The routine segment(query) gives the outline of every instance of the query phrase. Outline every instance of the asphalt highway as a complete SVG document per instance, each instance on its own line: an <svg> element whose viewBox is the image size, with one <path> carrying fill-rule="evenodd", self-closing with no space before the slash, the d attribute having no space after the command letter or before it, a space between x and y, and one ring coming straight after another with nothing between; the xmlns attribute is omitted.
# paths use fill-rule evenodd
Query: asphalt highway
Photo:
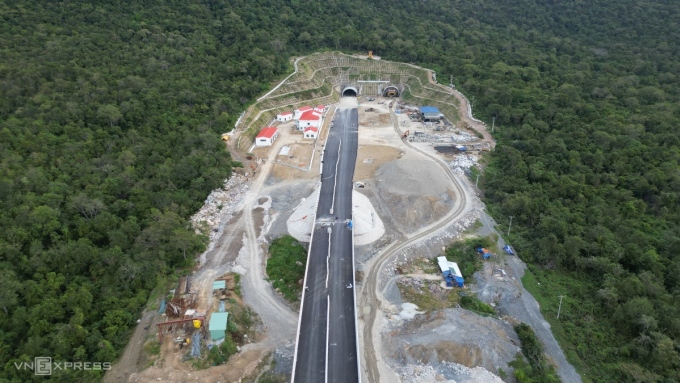
<svg viewBox="0 0 680 383"><path fill-rule="evenodd" d="M297 383L348 383L359 382L359 370L355 314L352 233L348 223L352 217L352 182L358 146L358 109L338 109L335 114L334 122L324 148L321 179L322 181L308 261L303 295L292 382Z"/></svg>

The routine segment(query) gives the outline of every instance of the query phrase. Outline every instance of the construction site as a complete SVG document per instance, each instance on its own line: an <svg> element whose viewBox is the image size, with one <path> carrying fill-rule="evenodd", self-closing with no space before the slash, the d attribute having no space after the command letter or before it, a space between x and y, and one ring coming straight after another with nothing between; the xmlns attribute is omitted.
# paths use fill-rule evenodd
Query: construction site
<svg viewBox="0 0 680 383"><path fill-rule="evenodd" d="M123 356L105 378L106 382L257 382L267 376L272 381L290 381L298 326L298 306L285 300L269 281L278 277L265 274L269 243L282 235L291 235L304 245L310 241L321 182L322 151L338 110L352 108L358 109L358 149L353 181L352 206L356 277L356 304L361 382L515 382L510 364L521 350L512 324L527 323L534 329L563 381L580 382L543 320L536 302L520 283L525 267L495 228L496 224L486 213L473 175L482 169L486 154L495 149L490 126L475 118L468 99L451 84L438 84L435 72L409 64L385 61L377 57L326 52L290 60L295 70L241 115L234 130L221 137L234 158L244 164L218 189L212 192L192 219L193 228L211 238L207 250L197 258L196 267L182 275L143 314ZM477 270L470 274L464 264L442 256L452 243L472 238L485 238L494 245L472 250L468 255L477 261ZM491 315L464 308L460 297L473 297L493 309Z"/></svg>

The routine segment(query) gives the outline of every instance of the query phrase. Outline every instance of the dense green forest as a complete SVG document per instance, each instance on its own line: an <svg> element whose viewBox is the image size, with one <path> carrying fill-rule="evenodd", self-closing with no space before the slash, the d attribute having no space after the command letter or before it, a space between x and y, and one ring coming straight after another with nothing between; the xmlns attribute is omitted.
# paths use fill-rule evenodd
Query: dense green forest
<svg viewBox="0 0 680 383"><path fill-rule="evenodd" d="M234 123L236 116L275 80L291 70L288 57L323 49L375 52L384 58L417 63L436 69L440 79L453 75L456 86L474 99L475 112L486 119L496 118L498 144L483 182L487 200L498 220L513 215L513 243L543 283L568 297L557 328L558 339L587 382L680 382L680 170L679 166L680 86L680 3L669 0L604 0L584 2L397 0L387 3L378 0L316 1L282 0L89 2L85 1L0 0L0 295L0 381L25 382L36 378L29 372L16 370L13 363L43 356L72 361L110 361L116 358L152 288L175 268L191 266L191 255L203 248L206 240L189 233L186 221L211 190L230 174L231 160L218 137ZM65 372L53 377L56 382L95 381L101 374Z"/></svg>

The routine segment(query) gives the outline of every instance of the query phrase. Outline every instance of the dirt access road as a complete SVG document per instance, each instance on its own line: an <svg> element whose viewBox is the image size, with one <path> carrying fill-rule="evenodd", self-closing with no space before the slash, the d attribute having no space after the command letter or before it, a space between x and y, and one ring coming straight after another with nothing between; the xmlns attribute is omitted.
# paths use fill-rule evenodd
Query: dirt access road
<svg viewBox="0 0 680 383"><path fill-rule="evenodd" d="M420 230L408 235L404 238L395 242L390 246L382 251L366 265L366 277L363 283L359 302L359 306L364 310L359 314L363 322L362 339L363 343L362 352L364 365L363 369L368 382L381 382L381 369L384 374L389 374L389 370L382 360L380 331L376 323L376 319L386 303L383 299L382 294L379 290L380 285L379 274L389 260L401 251L416 243L445 231L449 225L464 215L468 206L468 191L461 184L445 162L411 145L407 142L403 142L410 148L430 158L437 164L443 168L456 193L459 197L450 212L444 217ZM395 121L394 127L396 135L400 133Z"/></svg>
<svg viewBox="0 0 680 383"><path fill-rule="evenodd" d="M563 351L552 334L550 326L541 313L539 304L536 300L524 287L521 281L526 269L526 264L516 256L505 256L508 275L514 277L519 291L517 298L512 297L508 299L504 297L498 303L497 309L502 313L509 315L531 326L545 348L545 352L556 365L557 372L562 382L581 383L582 378L571 364L567 361ZM502 249L506 244L500 233L495 229L496 223L489 215L483 212L480 220L483 225L478 232L482 237L495 233L498 237L497 249ZM494 295L493 286L496 279L492 277L476 292L483 300L487 291Z"/></svg>
<svg viewBox="0 0 680 383"><path fill-rule="evenodd" d="M244 303L251 307L260 316L268 336L261 343L249 345L249 348L270 347L274 344L278 345L292 342L297 321L297 314L275 294L270 284L264 278L264 249L262 245L264 241L258 234L253 213L254 209L258 206L264 185L271 172L280 149L292 139L287 131L282 130L281 135L269 149L266 158L251 181L250 188L243 201L243 212L237 221L229 225L219 240L220 246L208 254L206 264L193 277L194 284L201 292L201 296L207 298L207 306L211 307L213 297L211 289L213 280L227 272L231 267L227 259L230 253L227 249L239 249L235 244L242 242L236 264L246 270L238 270L242 275L241 281Z"/></svg>
<svg viewBox="0 0 680 383"><path fill-rule="evenodd" d="M250 182L250 189L242 199L242 213L235 216L213 248L206 253L206 262L192 278L193 286L199 293L200 308L206 309L212 306L213 297L211 287L215 279L234 268L241 267L243 300L259 315L267 335L262 341L244 346L243 353L254 353L260 357L265 354L264 350L293 343L297 323L297 314L276 295L271 286L264 278L264 250L262 245L264 241L255 226L254 210L259 204L259 199L262 195L263 186L271 171L281 147L288 142L287 135L283 134L270 149L266 159ZM156 326L151 326L156 314L154 310L146 310L121 358L105 377L104 382L152 381L159 372L149 369L139 372L138 362L143 344L150 332L156 330ZM193 372L189 369L179 369L172 365L166 365L163 370L167 379L184 379ZM233 370L239 369L238 364L243 360L236 358ZM217 377L222 376L220 371L213 371ZM250 362L243 365L250 368ZM200 372L193 371L195 377ZM234 257L239 255L234 263Z"/></svg>
<svg viewBox="0 0 680 383"><path fill-rule="evenodd" d="M247 231L247 238L243 245L250 251L248 272L244 275L243 282L244 301L258 313L266 327L270 345L280 344L293 342L298 319L297 313L293 312L274 292L271 285L264 278L264 254L255 231L253 216L253 208L260 190L269 174L273 165L275 157L283 144L271 151L266 168L262 170L260 177L254 184L253 189L259 192L249 194L249 202L244 213L245 224Z"/></svg>

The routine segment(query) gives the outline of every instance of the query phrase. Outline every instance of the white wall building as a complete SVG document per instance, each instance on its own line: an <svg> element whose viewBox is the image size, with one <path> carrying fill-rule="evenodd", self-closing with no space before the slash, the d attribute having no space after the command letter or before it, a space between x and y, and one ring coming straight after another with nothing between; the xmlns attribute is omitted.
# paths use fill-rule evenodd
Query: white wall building
<svg viewBox="0 0 680 383"><path fill-rule="evenodd" d="M321 114L312 110L310 110L303 113L298 120L298 130L303 130L308 127L313 127L320 128L322 119Z"/></svg>
<svg viewBox="0 0 680 383"><path fill-rule="evenodd" d="M318 131L319 129L315 127L308 127L304 129L304 138L307 139L316 139L318 136Z"/></svg>
<svg viewBox="0 0 680 383"><path fill-rule="evenodd" d="M299 119L303 113L313 110L314 109L310 106L304 106L294 110L294 118L295 120L299 120Z"/></svg>
<svg viewBox="0 0 680 383"><path fill-rule="evenodd" d="M291 112L285 112L287 113L282 113L277 115L276 119L280 122L285 122L293 120L294 114Z"/></svg>
<svg viewBox="0 0 680 383"><path fill-rule="evenodd" d="M260 147L265 146L269 146L273 145L279 134L277 128L273 127L266 127L268 128L263 128L257 136L255 142L256 146Z"/></svg>

